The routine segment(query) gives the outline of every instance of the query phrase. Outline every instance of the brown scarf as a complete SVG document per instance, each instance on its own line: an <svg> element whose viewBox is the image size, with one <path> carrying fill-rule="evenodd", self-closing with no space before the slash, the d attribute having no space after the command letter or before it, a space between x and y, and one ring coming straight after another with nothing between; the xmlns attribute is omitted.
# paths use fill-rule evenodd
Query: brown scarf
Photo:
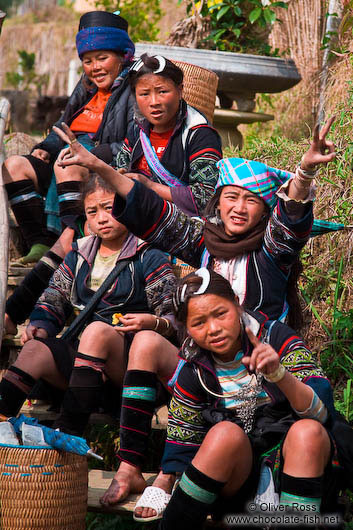
<svg viewBox="0 0 353 530"><path fill-rule="evenodd" d="M214 224L210 221L206 221L204 231L204 238L206 247L212 257L226 259L231 259L260 248L264 236L264 232L268 221L267 217L259 221L259 222L256 226L246 233L239 235L227 235L224 230L223 224L221 225Z"/></svg>

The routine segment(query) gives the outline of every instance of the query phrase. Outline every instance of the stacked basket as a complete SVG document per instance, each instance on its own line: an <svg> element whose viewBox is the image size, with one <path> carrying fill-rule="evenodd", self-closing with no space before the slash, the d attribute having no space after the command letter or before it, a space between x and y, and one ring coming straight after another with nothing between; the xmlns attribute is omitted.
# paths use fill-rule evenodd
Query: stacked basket
<svg viewBox="0 0 353 530"><path fill-rule="evenodd" d="M65 452L60 452L54 449L22 446L6 446L0 443L0 484L1 530L35 529L50 530L84 530L87 505L88 478L87 457Z"/></svg>
<svg viewBox="0 0 353 530"><path fill-rule="evenodd" d="M204 114L211 124L213 121L214 112L218 82L218 77L214 72L198 66L184 62L172 60L172 62L182 69L184 74L183 91L183 97L189 105L194 107Z"/></svg>

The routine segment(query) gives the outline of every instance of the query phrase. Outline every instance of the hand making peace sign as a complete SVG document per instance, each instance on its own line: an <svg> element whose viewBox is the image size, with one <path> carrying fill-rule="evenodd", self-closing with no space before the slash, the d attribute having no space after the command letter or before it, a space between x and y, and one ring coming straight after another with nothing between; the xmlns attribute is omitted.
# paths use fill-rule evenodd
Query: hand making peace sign
<svg viewBox="0 0 353 530"><path fill-rule="evenodd" d="M326 138L335 119L335 115L328 120L321 129L318 123L315 127L313 137L309 150L303 155L301 162L301 169L305 171L313 171L317 165L322 163L326 164L334 159L336 155L334 143Z"/></svg>

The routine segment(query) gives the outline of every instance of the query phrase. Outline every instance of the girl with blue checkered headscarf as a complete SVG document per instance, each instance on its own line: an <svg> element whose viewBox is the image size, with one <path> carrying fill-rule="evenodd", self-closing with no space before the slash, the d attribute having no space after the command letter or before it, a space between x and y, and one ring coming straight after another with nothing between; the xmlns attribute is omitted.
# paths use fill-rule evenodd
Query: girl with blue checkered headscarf
<svg viewBox="0 0 353 530"><path fill-rule="evenodd" d="M112 182L117 192L125 201L116 200L114 214L133 232L153 245L171 253L193 267L208 266L229 280L242 305L248 310L260 310L272 319L285 319L288 313L288 306L292 306L294 316L298 316L298 309L293 303L296 286L294 281L290 289L293 267L297 264L300 251L310 237L313 223L313 202L315 194L314 178L317 164L330 162L335 156L334 146L326 137L332 122L331 118L320 133L316 129L310 149L304 154L300 165L294 174L268 166L263 163L237 158L223 159L218 163L219 175L215 196L209 202L203 219L188 217L171 203L164 201L140 182L135 182L121 173L116 173L87 154L76 144L62 153L60 163L64 165L79 163L97 171Z"/></svg>
<svg viewBox="0 0 353 530"><path fill-rule="evenodd" d="M132 127L133 107L127 75L133 60L135 47L128 34L128 22L117 14L99 11L85 13L81 18L76 39L77 52L82 62L83 74L69 99L63 114L64 121L69 124L77 140L89 150L94 149L97 155L109 162L118 151L130 127ZM66 224L71 217L81 213L79 188L81 179L88 173L82 168L76 167L64 172L54 164L57 156L65 144L55 133L50 133L45 139L34 147L30 155L10 157L5 163L4 178L9 200L29 252L16 262L16 266L26 266L38 261L55 241L62 228L61 221ZM45 211L43 197L46 197ZM53 173L54 168L57 182Z"/></svg>

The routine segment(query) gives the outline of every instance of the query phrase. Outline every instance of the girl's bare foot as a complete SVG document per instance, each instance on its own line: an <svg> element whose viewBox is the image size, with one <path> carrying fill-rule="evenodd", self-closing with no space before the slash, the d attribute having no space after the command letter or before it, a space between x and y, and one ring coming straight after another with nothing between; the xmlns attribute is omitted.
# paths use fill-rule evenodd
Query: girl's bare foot
<svg viewBox="0 0 353 530"><path fill-rule="evenodd" d="M155 480L153 486L163 489L165 492L170 494L173 488L176 479L175 475L165 474L161 471ZM145 507L139 507L135 509L134 514L135 516L145 518L152 517L156 515L156 511L154 509Z"/></svg>
<svg viewBox="0 0 353 530"><path fill-rule="evenodd" d="M126 499L130 493L142 493L146 487L146 483L139 469L125 462L122 462L109 487L100 500L101 505L113 505Z"/></svg>

